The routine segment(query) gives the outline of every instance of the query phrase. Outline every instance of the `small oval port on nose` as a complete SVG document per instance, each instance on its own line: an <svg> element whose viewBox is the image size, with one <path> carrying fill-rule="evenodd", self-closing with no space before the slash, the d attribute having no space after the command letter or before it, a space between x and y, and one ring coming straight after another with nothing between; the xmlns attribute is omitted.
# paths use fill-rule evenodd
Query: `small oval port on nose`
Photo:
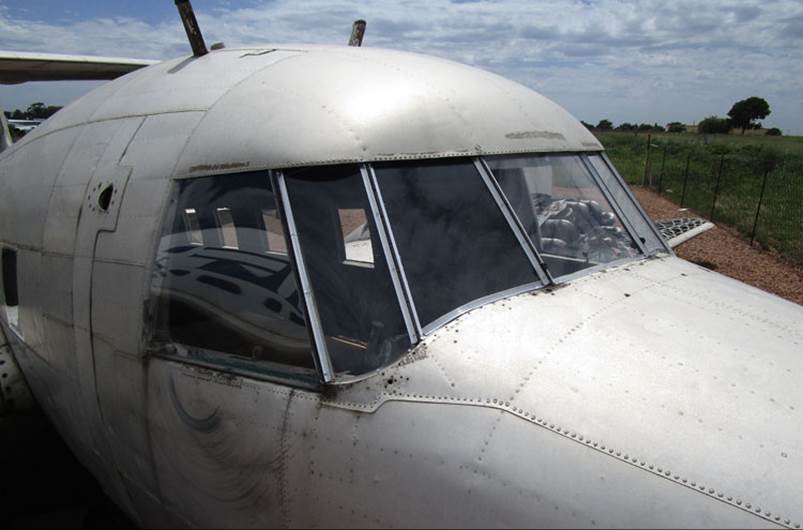
<svg viewBox="0 0 803 530"><path fill-rule="evenodd" d="M112 199L114 192L114 186L110 184L103 189L98 198L98 205L100 209L107 212L111 204Z"/></svg>

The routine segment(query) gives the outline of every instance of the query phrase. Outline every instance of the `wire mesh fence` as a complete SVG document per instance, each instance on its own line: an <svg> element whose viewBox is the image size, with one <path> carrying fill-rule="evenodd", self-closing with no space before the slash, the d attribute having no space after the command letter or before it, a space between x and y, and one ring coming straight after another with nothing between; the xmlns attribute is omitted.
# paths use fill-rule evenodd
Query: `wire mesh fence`
<svg viewBox="0 0 803 530"><path fill-rule="evenodd" d="M796 262L803 263L803 154L774 149L765 142L753 144L742 140L730 143L726 141L710 142L692 135L637 135L622 133L599 134L613 163L629 183L648 186L682 207L690 208L713 221L734 226L747 238L767 248L775 249Z"/></svg>

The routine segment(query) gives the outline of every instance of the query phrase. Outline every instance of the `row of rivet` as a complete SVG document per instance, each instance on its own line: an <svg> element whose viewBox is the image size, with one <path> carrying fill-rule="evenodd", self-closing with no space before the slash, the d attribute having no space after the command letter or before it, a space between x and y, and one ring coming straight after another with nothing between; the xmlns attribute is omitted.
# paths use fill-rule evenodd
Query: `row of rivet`
<svg viewBox="0 0 803 530"><path fill-rule="evenodd" d="M510 401L493 398L460 398L414 394L406 395L395 392L389 394L383 393L370 405L356 405L362 409L370 409L373 413L383 404L389 401L425 401L434 403L455 404L468 404L505 410L568 438L636 466L727 503L748 511L771 521L784 524L791 527L791 520L785 519L778 515L772 516L772 512L763 510L759 507L753 507L751 503L743 503L741 499L737 499L713 488L708 488L704 485L688 479L672 472L648 463L633 456L621 452L607 446L603 443L591 440L576 432L564 428L537 416L518 407L511 407ZM797 522L793 528L800 529L801 525Z"/></svg>

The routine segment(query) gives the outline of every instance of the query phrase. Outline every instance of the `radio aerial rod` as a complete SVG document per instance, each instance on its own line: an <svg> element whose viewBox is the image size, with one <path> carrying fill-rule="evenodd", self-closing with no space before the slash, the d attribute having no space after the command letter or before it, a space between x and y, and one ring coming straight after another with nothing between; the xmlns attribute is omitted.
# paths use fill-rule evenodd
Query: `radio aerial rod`
<svg viewBox="0 0 803 530"><path fill-rule="evenodd" d="M200 57L209 53L207 49L193 10L190 0L174 0L177 7L193 52L194 57Z"/></svg>
<svg viewBox="0 0 803 530"><path fill-rule="evenodd" d="M348 43L349 46L360 47L362 43L365 32L366 26L366 21L361 19L354 22L353 25L351 36Z"/></svg>

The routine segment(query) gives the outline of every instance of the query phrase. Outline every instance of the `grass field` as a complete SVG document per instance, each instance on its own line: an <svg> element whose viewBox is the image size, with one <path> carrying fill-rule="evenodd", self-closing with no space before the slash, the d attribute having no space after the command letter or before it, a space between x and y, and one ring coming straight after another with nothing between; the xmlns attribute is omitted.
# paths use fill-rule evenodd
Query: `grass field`
<svg viewBox="0 0 803 530"><path fill-rule="evenodd" d="M760 198L761 206L754 238L765 247L773 248L795 261L803 264L803 137L780 137L657 133L650 136L649 155L646 134L621 133L597 133L613 163L631 185L646 183L678 204L695 210L715 221L731 224L747 237L752 235Z"/></svg>
<svg viewBox="0 0 803 530"><path fill-rule="evenodd" d="M736 135L715 135L664 133L650 133L651 138L659 142L669 142L685 144L720 145L732 149L739 149L740 147L761 148L773 151L781 155L803 156L803 136L796 136ZM604 143L608 141L615 143L634 139L646 143L647 133L619 132L596 132L595 135Z"/></svg>

